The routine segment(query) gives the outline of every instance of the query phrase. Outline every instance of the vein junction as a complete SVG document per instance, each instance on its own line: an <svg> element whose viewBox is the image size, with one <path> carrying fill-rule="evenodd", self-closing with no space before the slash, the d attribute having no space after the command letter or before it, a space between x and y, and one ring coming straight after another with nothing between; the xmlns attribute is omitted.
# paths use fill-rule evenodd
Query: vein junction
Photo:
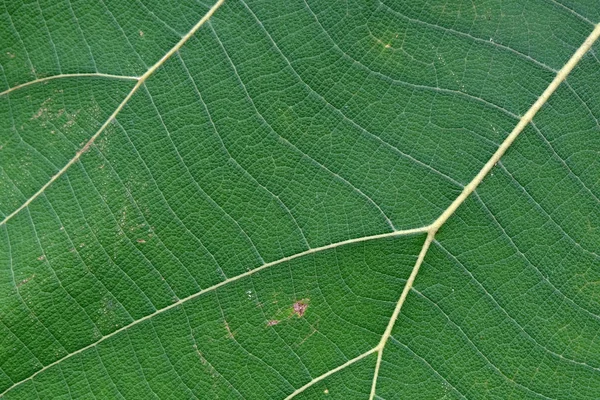
<svg viewBox="0 0 600 400"><path fill-rule="evenodd" d="M374 400L379 372L385 346L389 339L404 302L412 288L420 267L437 232L482 181L540 109L600 36L600 24L598 24L586 40L557 74L551 83L531 107L520 119L515 127L484 166L451 204L432 224L423 227L405 230L397 230L387 233L347 240L312 249L268 263L242 274L209 287L131 323L103 337L97 341L47 365L30 376L14 384L1 393L0 397L21 384L32 379L44 371L76 355L96 346L106 340L132 327L204 294L278 264L311 254L345 245L390 237L426 233L426 238L416 261L379 343L373 348L320 376L313 379L289 395L286 399L291 399L316 383L373 354L378 354L369 398ZM130 77L96 73L60 75L39 79L16 86L0 93L1 96L23 87L49 80L68 77L96 76L110 78L135 80L136 84L103 125L65 166L20 207L0 221L0 227L22 210L43 193L45 189L66 172L68 168L78 160L123 108L129 100L152 74L167 60L181 48L185 43L214 13L225 0L218 0L202 19L169 51L140 77Z"/></svg>
<svg viewBox="0 0 600 400"><path fill-rule="evenodd" d="M377 359L369 399L373 400L375 397L378 377L385 346L392 333L393 328L402 307L413 285L420 267L437 232L458 208L477 187L494 166L501 158L523 130L532 120L535 115L578 63L586 52L590 49L600 35L600 24L598 24L589 36L568 61L558 72L550 84L524 115L520 119L515 127L484 166L443 213L429 226L423 229L427 233L427 237L422 247L416 262L405 285L388 324L377 346L343 365L345 367L373 353L377 353ZM331 374L331 371L314 379L291 394L287 399L292 398L317 382L322 380Z"/></svg>

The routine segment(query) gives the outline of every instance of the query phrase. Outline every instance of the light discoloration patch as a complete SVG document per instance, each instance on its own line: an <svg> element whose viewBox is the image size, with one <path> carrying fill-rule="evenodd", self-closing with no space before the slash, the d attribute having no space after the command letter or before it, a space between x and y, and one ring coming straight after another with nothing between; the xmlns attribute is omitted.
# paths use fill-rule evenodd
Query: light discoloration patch
<svg viewBox="0 0 600 400"><path fill-rule="evenodd" d="M219 378L220 374L216 370L206 359L203 355L201 351L198 349L196 344L193 345L193 346L196 352L196 353L199 357L201 364L204 366L211 376L213 378Z"/></svg>
<svg viewBox="0 0 600 400"><path fill-rule="evenodd" d="M230 327L227 321L224 321L224 323L227 333L227 337L234 340L235 336Z"/></svg>
<svg viewBox="0 0 600 400"><path fill-rule="evenodd" d="M34 274L24 279L17 284L17 288L19 288L30 281L35 278L36 275Z"/></svg>
<svg viewBox="0 0 600 400"><path fill-rule="evenodd" d="M75 125L77 118L79 114L80 110L78 110L73 113L66 113L66 115L67 121L62 125L63 129L67 129L70 128ZM60 117L65 110L60 110L61 112L56 117Z"/></svg>
<svg viewBox="0 0 600 400"><path fill-rule="evenodd" d="M49 98L42 103L37 111L31 118L31 120L36 120L47 114L49 110L48 105L52 102L52 98Z"/></svg>

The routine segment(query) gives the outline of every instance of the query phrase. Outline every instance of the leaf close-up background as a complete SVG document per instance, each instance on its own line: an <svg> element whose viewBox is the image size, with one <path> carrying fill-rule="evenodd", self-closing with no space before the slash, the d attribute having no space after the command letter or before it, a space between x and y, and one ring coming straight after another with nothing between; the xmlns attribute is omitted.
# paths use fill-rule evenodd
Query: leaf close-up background
<svg viewBox="0 0 600 400"><path fill-rule="evenodd" d="M4 0L0 12L0 398L16 399L600 399L600 118L599 3L595 0L452 0L446 1L292 0Z"/></svg>

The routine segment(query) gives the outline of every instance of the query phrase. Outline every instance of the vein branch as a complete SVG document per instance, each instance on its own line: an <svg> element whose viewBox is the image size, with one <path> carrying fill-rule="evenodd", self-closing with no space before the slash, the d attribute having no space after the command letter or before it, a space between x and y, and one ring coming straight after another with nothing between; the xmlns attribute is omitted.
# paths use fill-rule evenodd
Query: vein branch
<svg viewBox="0 0 600 400"><path fill-rule="evenodd" d="M405 285L391 317L378 345L373 349L378 353L369 400L373 400L376 392L376 385L382 359L383 350L391 334L396 321L400 313L402 307L409 293L412 288L417 275L429 248L434 238L436 230L432 227L428 230L428 234L413 268Z"/></svg>
<svg viewBox="0 0 600 400"><path fill-rule="evenodd" d="M484 166L468 185L466 185L461 193L432 225L432 228L439 229L465 200L474 191L484 178L501 158L523 130L532 120L536 114L552 95L598 38L600 35L600 24L598 24L581 46L577 50L569 60L559 71L553 80L540 96L529 109L520 119L515 127Z"/></svg>
<svg viewBox="0 0 600 400"><path fill-rule="evenodd" d="M285 400L289 400L293 398L297 395L303 392L310 387L326 378L335 373L353 364L376 352L378 348L374 348L366 352L327 372L313 379L309 382L303 386L295 390L295 391L285 398Z"/></svg>
<svg viewBox="0 0 600 400"><path fill-rule="evenodd" d="M516 126L485 165L443 213L430 226L351 239L311 249L271 262L202 290L131 323L74 352L47 365L27 378L15 383L0 394L0 397L17 386L32 379L44 371L76 355L96 346L102 342L132 327L204 294L278 264L311 254L349 244L385 238L426 232L427 236L386 328L377 346L312 380L289 395L288 400L320 381L373 353L377 353L377 359L371 388L370 399L375 397L377 380L385 346L391 336L394 325L414 283L427 252L439 229L477 187L546 102L600 36L600 23L558 73L551 83L531 107L520 119ZM140 77L128 77L137 81L134 87L102 126L65 166L20 207L1 221L0 226L4 224L33 201L85 153L107 126L117 115L145 81L150 76L184 44L214 13L225 0L218 0L207 13L182 39L145 73ZM45 80L55 79L60 76L44 78L21 85L21 87ZM8 90L16 90L18 86Z"/></svg>
<svg viewBox="0 0 600 400"><path fill-rule="evenodd" d="M374 349L378 354L371 389L370 400L374 399L376 392L376 386L384 348L390 336L403 304L413 286L416 277L429 247L439 229L478 186L514 142L518 136L531 121L536 114L565 79L600 36L600 24L598 24L589 36L560 70L549 85L524 115L520 119L515 127L484 166L459 195L428 229L428 234L414 267L406 283L385 331L380 342Z"/></svg>
<svg viewBox="0 0 600 400"><path fill-rule="evenodd" d="M423 233L430 231L430 226L423 227L405 230L394 231L386 233L350 239L314 248L279 259L262 265L237 276L227 279L182 299L130 323L113 332L102 337L98 340L45 366L28 377L20 381L15 383L0 394L1 397L12 389L21 384L32 379L44 371L76 355L96 346L110 338L137 325L169 310L177 307L206 293L214 291L221 287L250 276L273 266L305 256L346 245L386 238ZM358 357L364 357L369 354L365 353ZM357 358L353 362L361 359ZM374 348L371 352L375 352Z"/></svg>
<svg viewBox="0 0 600 400"><path fill-rule="evenodd" d="M106 128L116 117L125 106L131 98L150 76L186 43L188 39L194 35L198 30L217 10L226 0L218 0L191 30L179 40L179 42L172 48L159 60L146 71L141 77L137 78L137 82L132 89L109 117L99 129L88 141L81 149L77 151L73 158L44 184L40 189L15 210L0 221L0 226L5 224L44 192L50 185L60 177L74 164L78 161L83 154L87 151ZM39 82L39 80L33 82Z"/></svg>
<svg viewBox="0 0 600 400"><path fill-rule="evenodd" d="M40 78L14 86L4 91L0 92L0 96L6 95L17 90L33 85L49 81L58 79L62 79L82 77L96 77L119 80L124 80L139 81L141 77L135 76L128 76L111 74L101 73L95 72L97 73L83 73L61 74Z"/></svg>

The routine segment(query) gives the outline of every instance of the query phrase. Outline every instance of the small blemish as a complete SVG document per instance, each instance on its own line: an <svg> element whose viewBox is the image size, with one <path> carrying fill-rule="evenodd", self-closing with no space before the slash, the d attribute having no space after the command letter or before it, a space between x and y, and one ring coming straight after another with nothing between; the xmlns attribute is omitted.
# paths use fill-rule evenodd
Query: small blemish
<svg viewBox="0 0 600 400"><path fill-rule="evenodd" d="M302 300L295 302L293 306L294 314L296 314L300 319L304 315L308 307L308 304L309 300L307 299L302 299Z"/></svg>
<svg viewBox="0 0 600 400"><path fill-rule="evenodd" d="M273 326L278 324L281 322L278 320L270 320L267 322L267 326Z"/></svg>
<svg viewBox="0 0 600 400"><path fill-rule="evenodd" d="M34 278L35 278L36 275L34 274L29 277L23 280L17 284L17 288L18 288L27 283Z"/></svg>
<svg viewBox="0 0 600 400"><path fill-rule="evenodd" d="M227 332L227 337L231 339L234 339L235 335L234 334L230 328L230 327L227 321L224 321L225 328Z"/></svg>

